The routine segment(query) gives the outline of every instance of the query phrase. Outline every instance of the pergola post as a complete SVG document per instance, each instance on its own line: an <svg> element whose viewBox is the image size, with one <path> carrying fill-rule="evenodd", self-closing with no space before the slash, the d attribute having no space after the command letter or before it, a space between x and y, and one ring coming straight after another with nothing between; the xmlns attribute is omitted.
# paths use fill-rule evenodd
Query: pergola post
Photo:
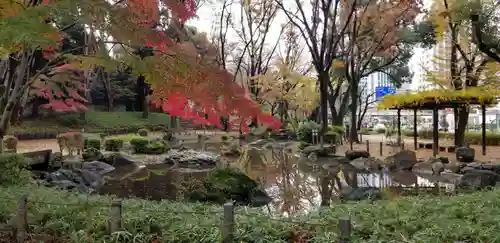
<svg viewBox="0 0 500 243"><path fill-rule="evenodd" d="M413 110L414 115L413 120L413 132L414 148L416 152L417 149L417 110L415 109Z"/></svg>
<svg viewBox="0 0 500 243"><path fill-rule="evenodd" d="M401 145L401 137L402 139L401 132L401 109L398 109L397 112L397 143L400 148Z"/></svg>
<svg viewBox="0 0 500 243"><path fill-rule="evenodd" d="M438 154L439 150L439 140L438 121L438 109L439 108L435 107L433 109L433 155L435 158Z"/></svg>
<svg viewBox="0 0 500 243"><path fill-rule="evenodd" d="M482 154L485 155L486 155L486 109L485 105L481 105L482 119Z"/></svg>

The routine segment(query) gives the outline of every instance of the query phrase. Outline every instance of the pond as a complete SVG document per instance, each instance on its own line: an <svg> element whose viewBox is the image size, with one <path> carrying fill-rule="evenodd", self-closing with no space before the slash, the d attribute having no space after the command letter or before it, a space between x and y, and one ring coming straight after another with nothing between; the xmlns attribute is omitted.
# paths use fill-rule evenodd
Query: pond
<svg viewBox="0 0 500 243"><path fill-rule="evenodd" d="M328 158L321 158L315 161L296 155L296 151L282 146L273 146L266 148L249 147L239 156L225 157L214 166L221 168L228 167L235 167L245 172L247 176L258 182L272 199L271 203L261 208L274 216L292 216L306 214L316 209L322 205L327 205L346 196L352 200L365 199L369 198L371 194L366 192L376 188L378 193L388 194L396 196L423 193L445 193L454 191L454 185L451 180L441 177L433 177L429 175L420 175L407 171L401 171L394 173L383 171L376 173L360 173L347 167L343 167ZM211 173L212 169L173 168L169 165L163 164L146 164L119 168L107 177L106 185L101 189L101 193L117 194L121 197L137 197L155 200L167 199L176 200L182 199L185 193L198 184ZM352 191L346 193L348 189Z"/></svg>

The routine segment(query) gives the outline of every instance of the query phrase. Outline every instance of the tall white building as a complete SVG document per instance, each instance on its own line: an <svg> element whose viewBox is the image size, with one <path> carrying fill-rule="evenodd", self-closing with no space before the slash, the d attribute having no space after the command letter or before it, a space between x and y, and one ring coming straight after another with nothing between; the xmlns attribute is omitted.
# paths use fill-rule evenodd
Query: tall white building
<svg viewBox="0 0 500 243"><path fill-rule="evenodd" d="M364 101L368 99L368 102L372 104L375 102L376 98L375 92L377 87L394 87L394 85L392 81L388 75L382 72L375 72L366 77L362 78L358 89L361 93L361 100Z"/></svg>

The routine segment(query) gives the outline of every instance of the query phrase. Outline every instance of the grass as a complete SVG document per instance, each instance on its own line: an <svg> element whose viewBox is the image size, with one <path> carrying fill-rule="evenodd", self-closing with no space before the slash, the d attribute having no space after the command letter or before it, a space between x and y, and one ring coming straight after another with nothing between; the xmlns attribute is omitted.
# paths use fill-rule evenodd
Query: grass
<svg viewBox="0 0 500 243"><path fill-rule="evenodd" d="M338 241L338 219L349 214L353 222L353 242L453 242L457 241L476 242L500 242L500 190L452 196L433 197L429 196L409 197L386 201L337 204L303 218L295 218L291 220L310 223L290 223L285 220L274 220L258 209L236 208L235 242L306 242L329 243ZM29 195L29 217L31 232L57 235L65 238L65 242L122 242L149 243L156 239L160 242L199 242L210 243L220 242L221 236L218 228L221 223L222 207L199 204L163 201L157 202L135 199L123 200L123 231L109 236L106 232L111 198L106 196L94 196L88 197L74 193L30 185L28 186L0 188L0 219L5 221L13 216L17 206L17 198L25 194ZM160 228L162 234L154 234ZM58 205L62 203L78 205Z"/></svg>
<svg viewBox="0 0 500 243"><path fill-rule="evenodd" d="M48 132L64 132L73 129L79 129L84 128L86 132L102 132L106 130L127 129L131 128L136 129L160 125L167 126L170 124L170 115L163 113L150 113L148 118L144 119L143 120L141 112L101 112L93 111L87 113L87 117L86 121L82 121L79 116L79 114L63 114L50 118L42 118L35 120L24 120L21 125L12 127L8 130L10 134L23 132L27 133Z"/></svg>

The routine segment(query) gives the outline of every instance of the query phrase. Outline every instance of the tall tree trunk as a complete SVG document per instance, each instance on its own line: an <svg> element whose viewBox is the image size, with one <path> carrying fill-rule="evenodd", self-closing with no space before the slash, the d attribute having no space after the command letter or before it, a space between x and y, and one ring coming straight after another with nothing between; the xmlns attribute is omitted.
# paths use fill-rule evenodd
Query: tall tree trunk
<svg viewBox="0 0 500 243"><path fill-rule="evenodd" d="M322 145L324 141L324 136L326 133L328 129L328 84L330 81L330 77L328 71L322 71L319 76L320 85L319 90L320 88L320 102L321 124L321 131L320 139Z"/></svg>
<svg viewBox="0 0 500 243"><path fill-rule="evenodd" d="M25 77L29 59L29 53L21 53L20 56L20 63L17 67L15 71L16 75L14 85L9 97L7 97L7 92L9 91L10 85L8 87L5 92L4 96L1 98L7 98L7 101L1 113L0 124L0 153L4 153L3 145L3 141L4 137L7 132L9 124L11 120L12 113L16 104L21 97L24 92L20 90L23 87L26 77Z"/></svg>
<svg viewBox="0 0 500 243"><path fill-rule="evenodd" d="M351 102L350 109L351 119L350 134L350 138L353 142L360 143L357 131L357 115L358 101L357 97L358 93L358 89L357 85L358 81L354 78L351 80L352 86L351 84L350 94Z"/></svg>
<svg viewBox="0 0 500 243"><path fill-rule="evenodd" d="M20 120L21 106L21 100L17 100L15 103L12 113L10 121L10 124L13 125L19 124Z"/></svg>
<svg viewBox="0 0 500 243"><path fill-rule="evenodd" d="M456 119L455 142L455 146L463 146L465 142L465 136L466 128L468 123L469 111L467 107L462 107L458 109L457 110L458 119Z"/></svg>
<svg viewBox="0 0 500 243"><path fill-rule="evenodd" d="M147 118L149 117L149 109L150 101L149 103L150 99L149 96L146 96L143 101L142 108L142 118L146 119Z"/></svg>
<svg viewBox="0 0 500 243"><path fill-rule="evenodd" d="M314 121L318 123L319 123L319 119L317 118L319 118L320 110L320 106L319 106L315 108L314 108L309 117L308 116L308 120Z"/></svg>

